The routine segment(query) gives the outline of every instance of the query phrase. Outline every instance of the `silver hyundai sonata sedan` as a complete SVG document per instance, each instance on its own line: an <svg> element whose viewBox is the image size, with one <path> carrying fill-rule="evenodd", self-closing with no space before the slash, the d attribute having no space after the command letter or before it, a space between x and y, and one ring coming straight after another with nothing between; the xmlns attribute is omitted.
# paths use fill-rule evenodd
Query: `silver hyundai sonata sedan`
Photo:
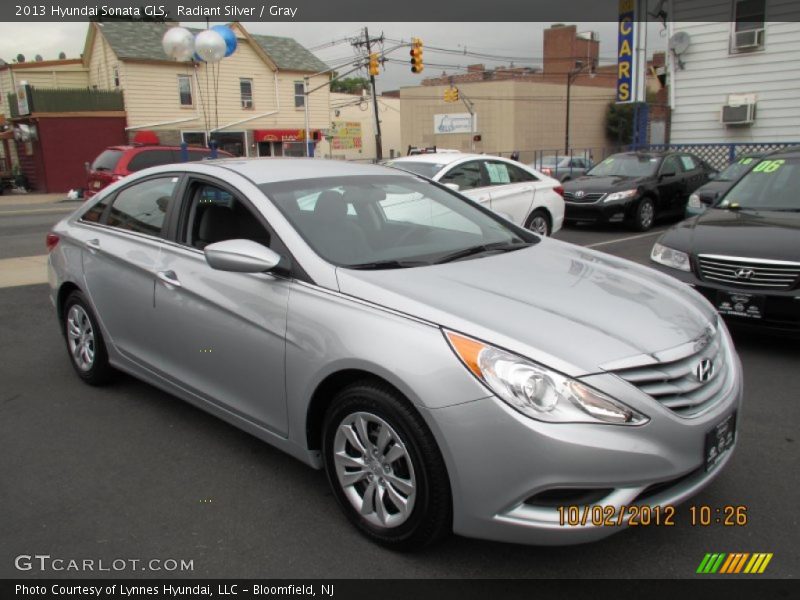
<svg viewBox="0 0 800 600"><path fill-rule="evenodd" d="M261 159L167 165L145 170L110 186L57 225L48 236L50 292L75 372L88 384L101 385L120 369L218 416L316 468L324 468L338 503L354 525L371 539L395 548L418 548L453 531L466 536L532 544L570 544L600 539L617 531L646 510L667 521L676 506L708 484L731 458L742 391L741 366L727 331L713 307L685 284L634 263L536 235L441 185L395 169L312 159Z"/></svg>

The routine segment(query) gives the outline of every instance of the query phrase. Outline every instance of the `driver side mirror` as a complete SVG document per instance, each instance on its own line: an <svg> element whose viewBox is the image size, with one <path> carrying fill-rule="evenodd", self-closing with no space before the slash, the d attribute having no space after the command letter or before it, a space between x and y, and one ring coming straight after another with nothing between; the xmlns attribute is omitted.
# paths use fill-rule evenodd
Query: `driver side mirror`
<svg viewBox="0 0 800 600"><path fill-rule="evenodd" d="M454 183L444 183L444 186L452 190L457 192L460 191L460 187L458 184Z"/></svg>
<svg viewBox="0 0 800 600"><path fill-rule="evenodd" d="M280 255L271 249L251 240L239 239L234 239L213 243L205 247L204 252L206 261L214 270L248 273L258 273L272 270L278 265L281 259Z"/></svg>

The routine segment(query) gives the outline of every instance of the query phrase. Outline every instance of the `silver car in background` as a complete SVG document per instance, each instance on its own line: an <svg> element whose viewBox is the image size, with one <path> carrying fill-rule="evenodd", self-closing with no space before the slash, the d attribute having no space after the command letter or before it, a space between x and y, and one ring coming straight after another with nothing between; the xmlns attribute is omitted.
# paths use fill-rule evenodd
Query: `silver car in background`
<svg viewBox="0 0 800 600"><path fill-rule="evenodd" d="M513 224L442 185L396 169L314 159L261 159L168 165L145 170L112 185L55 226L48 236L50 293L74 370L87 384L102 385L117 368L188 401L327 473L335 497L351 523L372 540L398 549L421 547L453 531L466 536L534 544L571 544L604 538L629 522L632 507L665 512L709 483L731 458L742 391L741 366L728 333L712 306L686 285L646 267L541 236Z"/></svg>

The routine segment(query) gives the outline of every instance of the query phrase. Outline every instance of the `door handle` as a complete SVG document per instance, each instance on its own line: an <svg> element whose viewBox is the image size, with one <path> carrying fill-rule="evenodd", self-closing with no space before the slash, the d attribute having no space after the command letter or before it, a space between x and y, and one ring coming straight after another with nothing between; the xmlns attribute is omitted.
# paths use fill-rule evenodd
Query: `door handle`
<svg viewBox="0 0 800 600"><path fill-rule="evenodd" d="M160 271L156 273L156 277L161 281L166 284L173 287L181 287L181 284L176 275L174 271L169 270L167 271Z"/></svg>
<svg viewBox="0 0 800 600"><path fill-rule="evenodd" d="M86 241L86 245L90 252L95 253L99 250L100 246L100 242L99 239L91 239Z"/></svg>

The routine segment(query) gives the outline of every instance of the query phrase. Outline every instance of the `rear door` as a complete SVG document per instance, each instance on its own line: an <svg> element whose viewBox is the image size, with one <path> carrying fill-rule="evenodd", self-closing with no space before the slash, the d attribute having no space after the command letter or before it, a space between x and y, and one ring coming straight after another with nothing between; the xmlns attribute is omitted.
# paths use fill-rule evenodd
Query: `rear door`
<svg viewBox="0 0 800 600"><path fill-rule="evenodd" d="M156 271L153 347L159 369L163 374L201 398L281 435L288 433L285 388L284 359L288 301L292 280L269 273L238 273L214 270L206 262L203 251L206 245L228 239L248 239L273 248L283 256L289 255L263 218L235 187L212 178L190 176L185 187L179 218L171 239L165 242Z"/></svg>
<svg viewBox="0 0 800 600"><path fill-rule="evenodd" d="M536 177L513 164L495 160L486 160L484 166L489 184L489 190L492 210L509 215L514 222L520 225L524 224L534 202Z"/></svg>
<svg viewBox="0 0 800 600"><path fill-rule="evenodd" d="M443 184L452 183L459 185L459 192L487 207L490 207L491 199L484 176L481 160L471 160L453 166L448 169L439 177L438 181Z"/></svg>
<svg viewBox="0 0 800 600"><path fill-rule="evenodd" d="M147 365L153 365L151 350L154 331L153 300L156 270L167 212L174 200L180 177L176 175L160 175L134 182L123 188L103 202L105 209L87 212L76 228L76 237L80 237L83 247L82 255L86 289L95 307L98 317L108 333L110 342L126 357Z"/></svg>

